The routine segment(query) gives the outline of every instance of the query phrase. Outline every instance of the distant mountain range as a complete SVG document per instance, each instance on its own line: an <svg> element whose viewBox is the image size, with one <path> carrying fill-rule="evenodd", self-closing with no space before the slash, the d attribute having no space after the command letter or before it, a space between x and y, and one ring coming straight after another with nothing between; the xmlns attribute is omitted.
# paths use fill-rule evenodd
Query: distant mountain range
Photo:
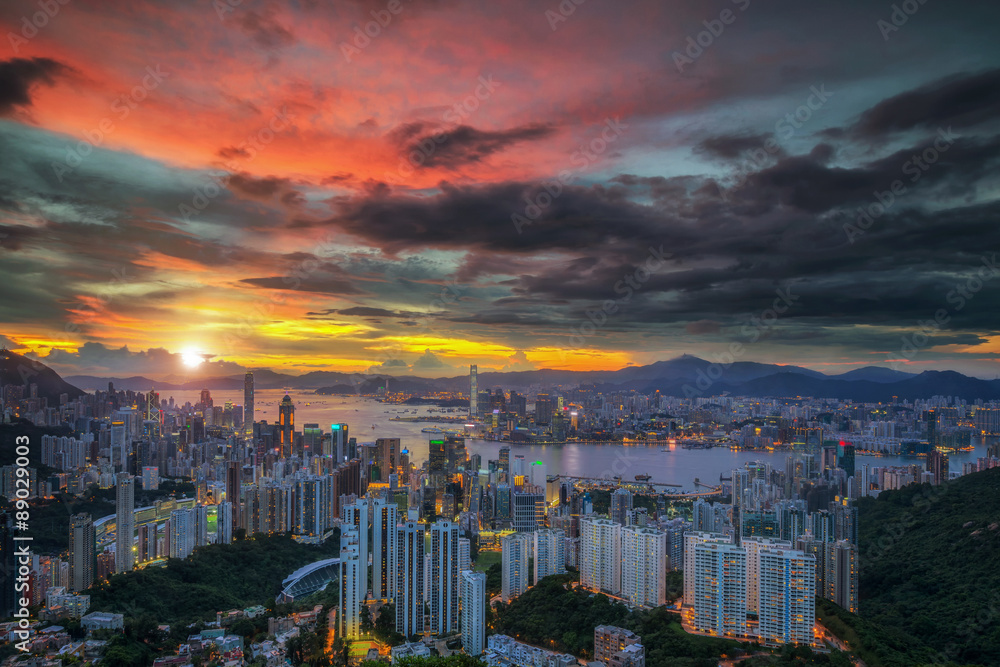
<svg viewBox="0 0 1000 667"><path fill-rule="evenodd" d="M724 394L763 397L809 396L871 402L888 401L894 397L911 400L939 395L954 396L970 401L1000 399L1000 380L982 380L951 371L931 371L915 374L874 366L857 369L838 375L828 375L802 367L751 362L737 362L724 366L689 355L644 366L632 366L614 371L570 371L549 369L509 372L486 371L477 375L480 388L548 389L587 385L604 392L620 390L656 391L673 396L711 396ZM253 371L257 389L335 390L340 393L350 386L366 394L387 383L389 389L416 393L438 391L468 391L468 376L429 378L315 371L297 376L262 369ZM147 390L240 390L243 386L243 374L177 383L156 381L143 377L112 378L88 376L70 376L65 379L74 385L91 389L106 389L109 381L118 389Z"/></svg>

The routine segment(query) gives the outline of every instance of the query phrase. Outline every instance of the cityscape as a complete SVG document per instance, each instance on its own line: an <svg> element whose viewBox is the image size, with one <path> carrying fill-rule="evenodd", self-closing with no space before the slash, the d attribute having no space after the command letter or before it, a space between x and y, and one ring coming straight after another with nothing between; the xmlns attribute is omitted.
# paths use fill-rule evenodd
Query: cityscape
<svg viewBox="0 0 1000 667"><path fill-rule="evenodd" d="M487 3L449 0L8 0L0 9L0 667L1000 667L1000 405L1000 125L1000 5L969 0L808 3L797 0L566 0Z"/></svg>

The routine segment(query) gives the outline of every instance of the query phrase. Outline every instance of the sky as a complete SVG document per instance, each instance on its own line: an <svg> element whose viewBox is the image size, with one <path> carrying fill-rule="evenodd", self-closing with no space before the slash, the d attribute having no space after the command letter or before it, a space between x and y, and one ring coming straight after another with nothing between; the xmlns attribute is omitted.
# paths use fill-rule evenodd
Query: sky
<svg viewBox="0 0 1000 667"><path fill-rule="evenodd" d="M446 376L479 369L613 369L691 354L713 360L795 364L834 374L873 364L913 372L947 368L986 378L1000 377L1000 41L997 3L719 0L466 2L418 0L228 1L13 0L0 4L0 344L39 359L64 374L173 376L229 374L250 367L297 373L319 370Z"/></svg>

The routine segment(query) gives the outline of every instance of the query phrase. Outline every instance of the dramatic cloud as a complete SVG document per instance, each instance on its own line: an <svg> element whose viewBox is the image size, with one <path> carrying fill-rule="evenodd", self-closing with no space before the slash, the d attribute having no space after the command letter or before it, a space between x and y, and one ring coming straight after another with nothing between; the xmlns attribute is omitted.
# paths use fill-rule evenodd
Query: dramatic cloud
<svg viewBox="0 0 1000 667"><path fill-rule="evenodd" d="M57 75L69 72L69 67L53 59L42 57L40 58L15 58L5 61L0 61L0 115L8 115L12 113L15 107L28 107L32 104L31 93L32 87L40 83L53 84Z"/></svg>

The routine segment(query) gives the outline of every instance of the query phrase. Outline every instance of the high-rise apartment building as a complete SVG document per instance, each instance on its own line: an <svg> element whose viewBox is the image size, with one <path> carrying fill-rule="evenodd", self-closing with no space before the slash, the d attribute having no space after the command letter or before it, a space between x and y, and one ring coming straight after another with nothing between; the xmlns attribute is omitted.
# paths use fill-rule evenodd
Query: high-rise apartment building
<svg viewBox="0 0 1000 667"><path fill-rule="evenodd" d="M339 614L340 636L346 639L355 639L360 637L361 607L367 596L367 584L365 578L366 569L361 561L367 561L367 554L362 554L360 547L359 530L354 526L346 528L342 533L340 557L341 568L339 604Z"/></svg>
<svg viewBox="0 0 1000 667"><path fill-rule="evenodd" d="M760 554L762 550L790 550L794 548L790 541L759 537L745 537L740 545L746 550L747 570L746 578L747 588L747 611L751 614L758 614L758 594L760 566Z"/></svg>
<svg viewBox="0 0 1000 667"><path fill-rule="evenodd" d="M423 632L424 606L424 556L425 534L423 525L415 521L409 521L397 527L396 588L395 602L396 624L396 631L408 639Z"/></svg>
<svg viewBox="0 0 1000 667"><path fill-rule="evenodd" d="M636 526L628 526L621 529L622 546L621 551L621 595L634 607L650 608L666 604L666 595L665 564L667 553L666 534L656 529Z"/></svg>
<svg viewBox="0 0 1000 667"><path fill-rule="evenodd" d="M507 602L520 595L529 588L529 561L531 554L530 536L523 533L506 534L501 538L502 558L502 601Z"/></svg>
<svg viewBox="0 0 1000 667"><path fill-rule="evenodd" d="M372 540L372 580L371 587L373 599L380 600L389 600L395 595L395 566L398 514L398 506L382 499L375 499L372 504Z"/></svg>
<svg viewBox="0 0 1000 667"><path fill-rule="evenodd" d="M465 653L471 656L478 656L484 651L486 644L486 607L488 603L486 595L486 574L472 571L462 571L461 577L462 618L461 623L462 642Z"/></svg>
<svg viewBox="0 0 1000 667"><path fill-rule="evenodd" d="M369 569L369 562L371 526L371 516L373 500L368 498L359 498L354 503L343 508L343 521L342 530L352 527L357 529L357 535L359 551L361 556L359 579L364 582L364 590L368 591Z"/></svg>
<svg viewBox="0 0 1000 667"><path fill-rule="evenodd" d="M458 540L458 565L460 573L464 571L472 570L471 555L471 542L469 538L459 537Z"/></svg>
<svg viewBox="0 0 1000 667"><path fill-rule="evenodd" d="M430 601L430 632L440 635L446 635L458 630L459 613L458 524L448 521L437 521L431 527L431 555L432 559Z"/></svg>
<svg viewBox="0 0 1000 667"><path fill-rule="evenodd" d="M702 542L694 545L694 566L692 571L685 570L685 579L694 575L694 611L692 623L696 630L714 635L741 637L746 636L747 628L746 599L746 553L744 549L728 543Z"/></svg>
<svg viewBox="0 0 1000 667"><path fill-rule="evenodd" d="M762 642L812 644L814 640L815 610L815 574L816 562L814 556L796 550L763 548L756 553L759 560L758 615L759 620L758 635Z"/></svg>
<svg viewBox="0 0 1000 667"><path fill-rule="evenodd" d="M80 592L88 588L93 584L96 560L96 552L95 531L91 514L81 513L71 516L69 535L70 573L70 591Z"/></svg>
<svg viewBox="0 0 1000 667"><path fill-rule="evenodd" d="M621 588L621 525L611 520L590 515L580 518L580 552L579 557L580 585L590 590L618 595Z"/></svg>
<svg viewBox="0 0 1000 667"><path fill-rule="evenodd" d="M533 535L534 579L536 583L546 576L566 573L565 538L565 532L561 530L538 530Z"/></svg>
<svg viewBox="0 0 1000 667"><path fill-rule="evenodd" d="M696 548L698 544L713 543L729 543L730 539L725 535L718 533L714 533L695 531L684 532L683 567L684 574L683 581L684 590L683 601L684 606L693 606L695 601L695 570Z"/></svg>
<svg viewBox="0 0 1000 667"><path fill-rule="evenodd" d="M116 573L128 572L134 568L135 556L133 544L134 538L134 503L135 479L127 473L123 472L116 475Z"/></svg>

